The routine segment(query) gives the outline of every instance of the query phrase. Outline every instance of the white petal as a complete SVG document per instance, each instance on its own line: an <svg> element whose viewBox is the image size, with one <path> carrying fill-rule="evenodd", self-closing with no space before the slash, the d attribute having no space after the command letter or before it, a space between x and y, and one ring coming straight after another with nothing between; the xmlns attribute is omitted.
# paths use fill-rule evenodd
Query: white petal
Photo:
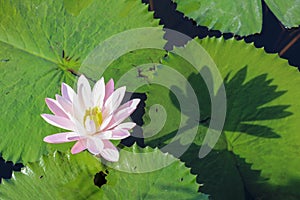
<svg viewBox="0 0 300 200"><path fill-rule="evenodd" d="M125 85L124 87L119 88L115 91L113 93L107 100L105 103L104 108L104 112L109 115L110 114L114 112L120 105L124 97L126 89Z"/></svg>
<svg viewBox="0 0 300 200"><path fill-rule="evenodd" d="M73 99L76 94L72 88L68 85L64 83L62 83L61 89L62 95L63 97L72 103L73 101Z"/></svg>
<svg viewBox="0 0 300 200"><path fill-rule="evenodd" d="M119 159L119 153L116 147L108 140L104 140L103 143L104 141L104 148L100 153L101 156L105 159L112 162L117 162Z"/></svg>
<svg viewBox="0 0 300 200"><path fill-rule="evenodd" d="M102 140L97 138L88 138L87 141L87 148L92 154L97 155L103 150L104 145Z"/></svg>
<svg viewBox="0 0 300 200"><path fill-rule="evenodd" d="M82 106L84 105L81 105L79 101L78 96L75 98L74 98L72 106L73 106L72 108L74 115L73 115L75 119L79 122L83 123L83 119L85 114L85 109L87 109Z"/></svg>
<svg viewBox="0 0 300 200"><path fill-rule="evenodd" d="M104 79L103 77L98 81L97 81L94 87L92 92L93 100L93 107L97 107L96 106L100 107L101 110L103 106L103 102L105 95L105 86Z"/></svg>
<svg viewBox="0 0 300 200"><path fill-rule="evenodd" d="M125 122L127 123L122 123L115 127L115 129L119 129L130 130L136 126L136 123L132 122Z"/></svg>
<svg viewBox="0 0 300 200"><path fill-rule="evenodd" d="M73 122L75 126L74 130L75 129L74 133L75 132L79 134L78 135L82 136L86 136L87 134L87 130L85 129L83 124L78 121L78 120L73 117L71 117L71 119Z"/></svg>
<svg viewBox="0 0 300 200"><path fill-rule="evenodd" d="M44 120L48 122L50 124L57 127L65 129L74 131L74 123L70 120L66 118L53 115L47 114L43 114L40 116L42 116Z"/></svg>
<svg viewBox="0 0 300 200"><path fill-rule="evenodd" d="M105 118L101 125L99 129L101 131L106 129L106 128L110 123L113 117L114 116L110 115L109 116Z"/></svg>
<svg viewBox="0 0 300 200"><path fill-rule="evenodd" d="M90 120L90 117L86 117L88 118L85 120L85 126L87 131L91 133L95 133L96 131L96 126L93 120Z"/></svg>
<svg viewBox="0 0 300 200"><path fill-rule="evenodd" d="M106 129L110 129L113 128L118 125L131 115L135 110L137 108L128 107L126 108L121 110L114 114L113 113L113 118L107 126Z"/></svg>
<svg viewBox="0 0 300 200"><path fill-rule="evenodd" d="M112 131L103 131L105 132L100 132L93 136L100 139L102 140L105 139L107 140L112 138Z"/></svg>
<svg viewBox="0 0 300 200"><path fill-rule="evenodd" d="M130 107L136 109L137 105L140 103L140 99L133 99L129 101L120 106L115 112L117 112L126 108Z"/></svg>
<svg viewBox="0 0 300 200"><path fill-rule="evenodd" d="M91 94L92 94L90 85L88 81L85 77L86 76L81 75L78 80L77 87L77 92L79 103L82 107L83 109L90 108L92 105L91 98Z"/></svg>

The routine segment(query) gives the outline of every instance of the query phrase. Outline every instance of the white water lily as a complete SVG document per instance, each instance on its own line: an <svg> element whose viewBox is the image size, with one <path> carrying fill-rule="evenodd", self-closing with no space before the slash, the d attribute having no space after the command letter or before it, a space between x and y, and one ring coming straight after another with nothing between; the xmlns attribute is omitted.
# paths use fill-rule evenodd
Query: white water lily
<svg viewBox="0 0 300 200"><path fill-rule="evenodd" d="M70 151L74 154L78 153L86 149L93 154L100 156L109 161L116 162L119 158L119 153L116 147L112 144L110 140L119 140L130 136L129 130L133 128L136 124L132 122L121 123L133 113L140 101L139 99L134 99L129 101L122 105L121 104L124 97L126 88L122 87L114 90L114 83L112 79L105 85L103 77L96 83L92 90L87 79L83 75L79 77L77 85L77 95L71 87L64 83L63 82L61 88L62 96L56 94L56 100L54 99L46 98L46 103L54 115L48 114L44 114L40 115L50 124L70 131L56 134L45 137L43 141L50 143L62 143L66 142L77 141Z"/></svg>

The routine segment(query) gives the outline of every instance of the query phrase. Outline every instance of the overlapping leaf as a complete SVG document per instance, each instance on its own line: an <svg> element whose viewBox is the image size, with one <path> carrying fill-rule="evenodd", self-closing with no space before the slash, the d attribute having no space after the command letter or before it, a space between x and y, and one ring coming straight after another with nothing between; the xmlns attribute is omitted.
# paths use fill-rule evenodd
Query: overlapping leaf
<svg viewBox="0 0 300 200"><path fill-rule="evenodd" d="M3 199L86 199L92 196L100 190L94 183L94 175L103 169L103 167L99 161L87 152L76 155L65 154L59 152L55 152L47 156L43 156L38 162L30 163L20 172L15 172L12 179L8 180L4 180L0 188L0 194Z"/></svg>
<svg viewBox="0 0 300 200"><path fill-rule="evenodd" d="M135 145L130 148L126 148L121 151L121 158L119 162L109 166L115 170L109 170L109 173L107 177L108 183L101 188L104 199L155 199L166 198L170 199L174 198L179 199L208 199L207 195L197 192L199 185L195 184L195 176L190 174L190 169L186 168L182 162L170 155L162 153L159 149L154 149L148 148L142 149Z"/></svg>
<svg viewBox="0 0 300 200"><path fill-rule="evenodd" d="M186 168L180 161L167 154L164 154L157 149L154 150L149 148L142 149L134 145L133 147L124 149L121 152L119 162L106 169L100 163L98 159L86 152L76 155L65 154L57 152L48 156L42 157L38 162L30 163L23 169L21 173L15 173L13 179L4 182L0 189L1 197L7 199L99 199L158 199L162 197L167 198L194 199L208 199L206 195L197 192L198 188L195 176L190 174L190 169ZM108 175L104 177L107 182L99 188L94 185L94 175L100 171L104 174ZM166 163L166 161L171 161L167 167L143 173L145 167L149 167ZM147 153L152 156L143 156Z"/></svg>
<svg viewBox="0 0 300 200"><path fill-rule="evenodd" d="M205 185L200 191L212 194L213 199L244 199L246 195L266 199L298 199L300 195L298 188L300 177L298 169L300 162L298 154L300 135L298 122L300 105L298 101L300 95L297 88L300 82L300 78L297 70L291 67L276 55L268 55L261 49L256 49L254 46L232 40L225 41L221 39L197 40L213 59L224 80L224 85L226 89L227 101L227 110L226 119L222 134L213 150L205 158L200 159L198 155L210 121L211 108L211 100L202 77L188 62L172 53L167 56L162 63L179 71L189 82L197 95L201 117L198 125L198 132L193 142L187 151L180 158L192 167L192 172L198 174L199 181ZM160 104L165 106L167 117L165 125L158 134L146 139L146 143L155 146L163 147L170 143L175 136L175 143L184 144L184 135L176 138L180 120L184 120L187 125L194 120L192 111L184 112L180 115L181 106L173 93L164 88L159 87L154 84L149 87L154 90L148 93L147 106L148 111L153 104ZM201 65L201 75L213 77L210 63L203 63L208 65ZM191 98L186 91L186 86L175 87L176 82L173 76L174 86L185 98L187 103ZM150 122L151 116L145 116L146 127ZM159 108L156 117L160 118L162 112ZM214 98L218 97L218 90L215 90ZM159 69L154 79L159 78ZM190 129L184 131L189 135ZM200 54L202 61L206 59ZM185 48L190 48L188 44Z"/></svg>
<svg viewBox="0 0 300 200"><path fill-rule="evenodd" d="M206 26L210 29L220 30L222 32L230 32L241 35L248 35L260 32L262 27L262 8L261 1L257 0L237 1L232 1L228 0L222 1L196 0L174 0L177 4L177 9L190 18L194 19L199 25ZM275 15L286 27L290 28L300 25L300 18L299 14L300 2L299 0L290 0L286 1L282 0L265 0L266 3Z"/></svg>

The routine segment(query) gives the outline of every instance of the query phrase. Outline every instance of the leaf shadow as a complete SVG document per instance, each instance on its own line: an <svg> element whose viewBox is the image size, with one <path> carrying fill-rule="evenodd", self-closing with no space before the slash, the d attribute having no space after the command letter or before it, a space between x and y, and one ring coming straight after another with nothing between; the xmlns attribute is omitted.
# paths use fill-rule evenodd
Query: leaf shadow
<svg viewBox="0 0 300 200"><path fill-rule="evenodd" d="M291 179L287 184L275 185L270 184L269 178L262 177L261 170L254 170L251 163L247 163L245 159L227 150L212 150L206 157L199 159L198 153L201 146L193 143L185 153L179 158L185 163L187 167L191 167L191 173L197 175L197 182L202 185L199 188L199 192L210 195L214 200L239 199L251 200L266 199L288 199L293 200L300 199L300 194L294 192L298 190L300 183L300 179Z"/></svg>
<svg viewBox="0 0 300 200"><path fill-rule="evenodd" d="M204 185L199 190L200 192L211 195L213 199L268 199L273 193L269 191L275 192L279 186L270 186L269 179L261 177L261 171L252 169L252 164L245 161L245 159L224 148L214 148L208 155L201 159L198 156L202 146L193 142L180 158L188 167L191 167L191 172L197 175L197 182ZM245 66L231 77L229 72L226 76L223 83L226 89L227 101L227 110L225 122L223 130L228 131L236 132L262 138L280 138L280 134L275 132L272 128L261 123L265 120L273 120L285 118L293 114L287 110L291 105L270 105L266 106L266 104L284 95L287 91L278 91L277 86L272 83L273 79L268 79L267 74L263 74L246 81L247 70L247 66ZM204 67L200 73L206 76L206 81L198 74L193 74L188 77L188 81L192 86L197 97L201 116L198 125L207 129L211 119L211 99L206 83L211 86L213 86L212 76L209 69ZM176 137L177 129L147 143L149 146L161 148L167 144L172 138ZM190 109L180 110L179 102L174 94L170 92L169 96L177 109L187 116L194 116L195 109L191 107ZM195 118L189 117L183 129L187 130L195 125ZM205 135L199 130L195 140L201 141ZM176 90L184 96L184 92L179 88L174 86L171 90ZM188 93L185 97L185 102L189 102L190 97ZM219 98L220 93L219 90L213 98ZM179 139L173 142L183 146Z"/></svg>
<svg viewBox="0 0 300 200"><path fill-rule="evenodd" d="M199 192L205 193L210 195L212 199L218 200L231 199L255 199L252 195L251 187L256 184L264 184L269 179L260 177L262 171L258 170L251 170L251 164L246 163L244 159L236 155L229 151L225 150L213 150L205 157L201 159L198 157L198 153L201 146L193 143L189 148L180 158L185 163L187 167L191 167L191 173L197 175L197 182L202 185L199 188Z"/></svg>
<svg viewBox="0 0 300 200"><path fill-rule="evenodd" d="M226 91L227 105L227 109L224 127L223 130L229 131L233 131L251 135L253 136L267 138L280 138L279 134L274 132L273 128L263 125L256 124L257 122L265 120L272 120L284 118L293 114L287 110L291 105L281 105L263 106L266 104L285 94L287 91L277 91L277 86L272 84L273 79L267 79L267 74L263 74L246 81L247 69L247 65L240 70L230 79L230 73L227 74L223 82ZM206 84L201 76L197 74L191 74L188 79L192 86L198 99L199 106L201 117L200 122L198 123L208 127L211 120L210 116L211 114L211 99ZM212 75L210 71L206 66L200 73L205 75L209 85L213 86ZM180 110L178 103L174 94L170 92L169 95L174 105ZM192 109L187 111L183 111L183 114L190 116L193 111ZM188 124L189 126L194 123L194 119L190 118ZM212 98L220 98L220 91ZM174 86L173 90L181 90ZM186 96L186 102L190 97Z"/></svg>

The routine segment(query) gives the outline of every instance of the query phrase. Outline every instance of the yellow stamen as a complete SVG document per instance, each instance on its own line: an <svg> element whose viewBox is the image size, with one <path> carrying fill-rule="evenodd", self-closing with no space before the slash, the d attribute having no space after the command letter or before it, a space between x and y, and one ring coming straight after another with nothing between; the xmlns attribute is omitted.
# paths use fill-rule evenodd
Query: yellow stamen
<svg viewBox="0 0 300 200"><path fill-rule="evenodd" d="M99 128L103 121L102 114L102 113L99 107L93 107L95 108L90 108L86 110L84 118L84 125L85 127L85 123L87 119L88 116L90 119L90 120L94 121L96 128L97 129Z"/></svg>

